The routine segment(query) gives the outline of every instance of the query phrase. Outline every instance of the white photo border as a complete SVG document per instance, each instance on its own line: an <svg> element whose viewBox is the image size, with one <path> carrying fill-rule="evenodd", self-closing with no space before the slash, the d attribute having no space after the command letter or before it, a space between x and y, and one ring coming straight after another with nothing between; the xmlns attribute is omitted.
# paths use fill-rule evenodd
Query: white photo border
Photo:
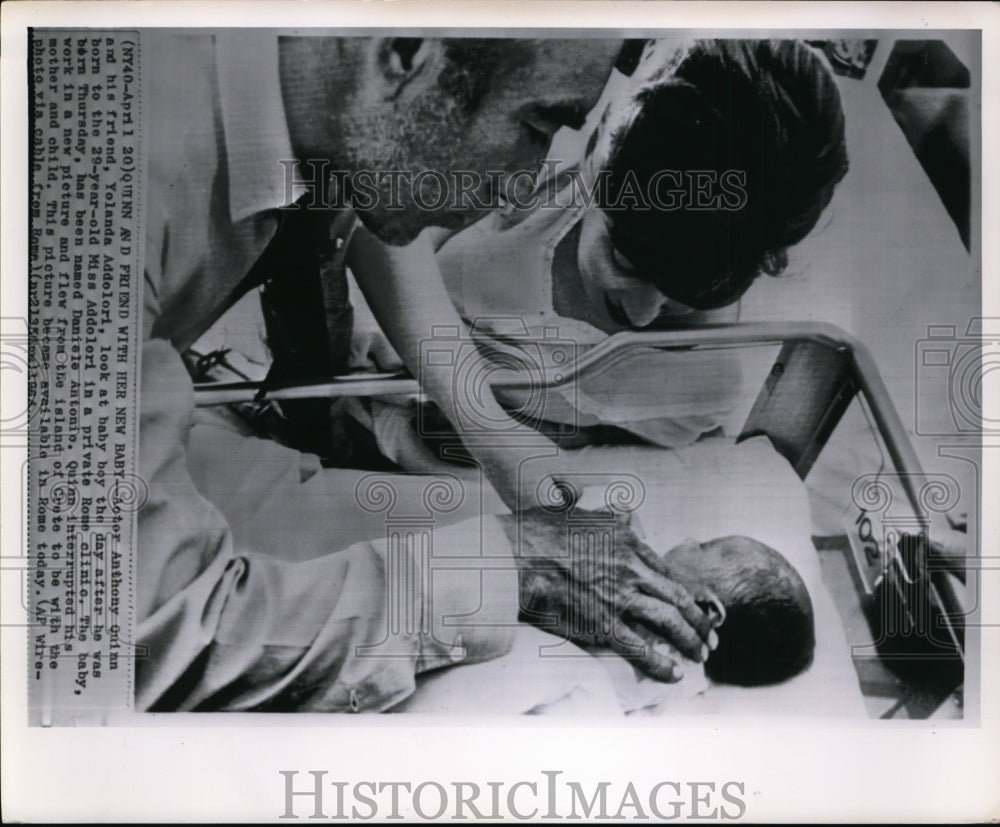
<svg viewBox="0 0 1000 827"><path fill-rule="evenodd" d="M660 781L744 783L747 820L861 821L977 821L1000 816L1000 581L1000 571L983 581L983 634L982 693L978 727L891 721L878 728L811 721L747 722L721 729L717 720L668 720L659 726L524 720L340 718L333 727L316 716L192 715L153 715L141 726L42 729L26 727L26 650L23 633L10 626L20 609L19 584L3 581L2 688L3 816L10 821L278 821L284 806L283 770L324 770L328 779L400 781L540 781L544 770L558 770L590 789L602 780L647 790ZM982 29L982 147L999 145L1000 6L982 3L742 3L580 2L573 0L482 2L283 3L242 0L131 3L97 2L13 2L3 7L2 281L0 296L4 316L26 316L27 212L26 27L253 26L257 27L426 28L608 29L625 33L657 28L713 29L721 36L748 30L849 30L855 38L880 29ZM2 542L4 550L23 547L19 475L23 458L3 450ZM995 234L982 233L983 315L1000 315L1000 249ZM997 153L982 152L982 227L999 226ZM996 510L982 508L982 553L998 548L1000 531ZM983 450L984 504L996 500L997 452ZM17 405L16 393L3 400L4 408ZM997 400L983 400L996 411Z"/></svg>

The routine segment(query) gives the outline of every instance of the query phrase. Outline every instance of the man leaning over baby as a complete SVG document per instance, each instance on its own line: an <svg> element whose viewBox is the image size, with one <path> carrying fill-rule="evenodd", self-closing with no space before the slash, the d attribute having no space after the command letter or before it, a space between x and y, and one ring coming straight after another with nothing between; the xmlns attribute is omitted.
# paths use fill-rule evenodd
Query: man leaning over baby
<svg viewBox="0 0 1000 827"><path fill-rule="evenodd" d="M418 555L404 553L416 623L387 638L389 579L395 575L384 544L366 543L294 565L237 547L222 513L195 488L185 462L194 406L191 380L179 356L248 288L254 264L295 210L285 213L285 159L322 158L347 171L376 168L388 158L404 169L519 167L539 162L555 129L577 123L596 100L621 45L620 41L291 37L250 31L210 34L144 33L143 52L149 87L144 105L147 136L146 250L139 469L151 492L138 520L136 613L138 638L149 654L136 665L136 707L143 710L294 709L361 711L388 709L413 691L417 674L443 666L492 658L508 650L519 607L543 604L558 623L579 615L603 632L599 642L630 652L647 673L666 679L674 678L674 658L649 642L665 641L702 660L721 616L705 609L712 595L680 585L619 518L614 551L606 561L587 551L574 560L544 538L564 531L559 513L536 508L517 517L517 551L487 591L476 624L466 628L446 626L437 619L455 615L448 603L470 591L464 584L434 591L433 611ZM444 215L418 210L413 203L392 212L382 202L360 216L361 223L331 219L331 226L349 227L375 274L394 273L395 262L434 257L419 235L430 222L460 225L477 217L473 211ZM516 487L487 461L509 502ZM400 321L404 346L421 332ZM466 541L445 531L435 540L439 546ZM412 283L384 289L389 296L405 295ZM594 579L595 565L613 576ZM481 571L466 572L478 587Z"/></svg>

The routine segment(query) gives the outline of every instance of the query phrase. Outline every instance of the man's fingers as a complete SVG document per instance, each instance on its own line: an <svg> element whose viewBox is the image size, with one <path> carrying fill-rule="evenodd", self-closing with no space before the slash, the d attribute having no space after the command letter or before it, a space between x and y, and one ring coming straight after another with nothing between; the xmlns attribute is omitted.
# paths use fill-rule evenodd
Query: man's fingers
<svg viewBox="0 0 1000 827"><path fill-rule="evenodd" d="M705 640L717 638L711 634L711 630L721 625L725 618L725 608L721 601L707 586L700 585L693 591L677 582L673 576L666 561L647 546L641 544L637 551L638 556L654 572L654 576L641 581L641 585L647 592L676 605L688 621L697 627ZM701 612L704 619L698 617L697 612ZM715 642L710 648L715 648Z"/></svg>
<svg viewBox="0 0 1000 827"><path fill-rule="evenodd" d="M652 571L652 575L640 581L641 588L648 593L675 605L689 623L697 628L703 639L710 643L710 648L716 648L717 638L713 630L724 622L726 613L724 606L717 596L706 586L699 584L695 587L682 584L675 580L666 561L647 546L641 545L637 552L638 556Z"/></svg>
<svg viewBox="0 0 1000 827"><path fill-rule="evenodd" d="M637 592L628 602L625 613L642 623L659 637L670 643L693 660L702 662L707 659L710 649L706 639L708 632L703 636L695 626L690 623L674 605L646 594ZM702 610L694 608L703 617Z"/></svg>
<svg viewBox="0 0 1000 827"><path fill-rule="evenodd" d="M641 591L675 608L689 625L696 630L702 641L708 644L710 649L714 650L718 642L717 634L713 631L725 620L725 610L720 600L708 588L699 588L697 599L706 603L704 607L700 606L690 591L677 582L657 573L652 572L650 576L639 582L638 586Z"/></svg>
<svg viewBox="0 0 1000 827"><path fill-rule="evenodd" d="M611 646L616 652L632 662L638 663L641 669L655 679L672 683L679 681L683 676L683 669L671 655L667 647L646 640L620 620L615 626Z"/></svg>

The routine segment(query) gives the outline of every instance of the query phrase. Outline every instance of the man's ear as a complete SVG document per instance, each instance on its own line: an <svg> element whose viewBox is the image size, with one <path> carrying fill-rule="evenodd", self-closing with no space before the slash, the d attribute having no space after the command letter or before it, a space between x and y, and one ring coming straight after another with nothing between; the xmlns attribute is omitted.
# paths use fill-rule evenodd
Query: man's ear
<svg viewBox="0 0 1000 827"><path fill-rule="evenodd" d="M395 38L374 38L374 71L375 93L383 100L399 99L406 91L422 91L435 82L443 55L443 44L441 40L430 38Z"/></svg>

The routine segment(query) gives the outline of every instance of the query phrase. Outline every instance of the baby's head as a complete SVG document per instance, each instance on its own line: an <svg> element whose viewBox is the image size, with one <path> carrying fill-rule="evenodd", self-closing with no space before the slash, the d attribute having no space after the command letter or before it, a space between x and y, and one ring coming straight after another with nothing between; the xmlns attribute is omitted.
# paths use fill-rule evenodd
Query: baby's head
<svg viewBox="0 0 1000 827"><path fill-rule="evenodd" d="M702 584L712 589L726 608L726 620L718 630L719 645L706 662L706 673L713 681L748 686L771 684L787 680L811 664L815 643L813 608L806 586L798 573L784 557L772 548L745 536L727 536L700 543L688 541L668 551L664 558L674 579L685 585Z"/></svg>

